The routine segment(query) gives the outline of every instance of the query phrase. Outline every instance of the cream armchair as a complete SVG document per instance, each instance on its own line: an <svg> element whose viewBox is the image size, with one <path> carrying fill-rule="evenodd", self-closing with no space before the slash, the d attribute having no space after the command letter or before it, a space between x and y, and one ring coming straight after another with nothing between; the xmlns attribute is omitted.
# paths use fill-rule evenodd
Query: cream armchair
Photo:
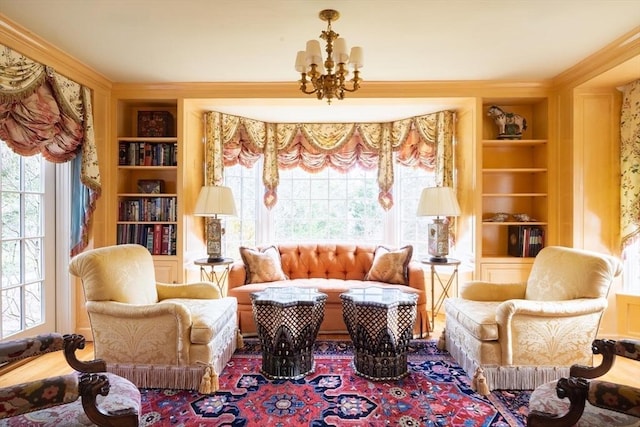
<svg viewBox="0 0 640 427"><path fill-rule="evenodd" d="M127 378L139 387L148 388L199 389L202 393L217 390L216 375L222 371L236 349L237 337L237 302L235 298L222 297L214 284L206 282L177 285L156 283L153 260L148 250L140 245L127 244L89 250L74 257L70 263L70 272L81 278L93 337L95 356L106 361L108 371Z"/></svg>
<svg viewBox="0 0 640 427"><path fill-rule="evenodd" d="M607 294L614 278L621 273L621 263L614 257L587 251L556 246L543 248L535 259L527 282L514 284L474 281L461 286L459 298L450 298L445 301L445 329L443 337L447 349L473 380L473 385L479 393L486 395L493 389L533 389L542 384L568 375L572 364L591 364L591 343L595 338L603 312L607 306Z"/></svg>

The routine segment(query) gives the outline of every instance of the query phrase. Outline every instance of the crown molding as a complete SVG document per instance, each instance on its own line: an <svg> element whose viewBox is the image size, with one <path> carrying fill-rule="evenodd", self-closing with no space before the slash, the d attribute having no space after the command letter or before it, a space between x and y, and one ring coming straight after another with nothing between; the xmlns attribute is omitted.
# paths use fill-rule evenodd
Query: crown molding
<svg viewBox="0 0 640 427"><path fill-rule="evenodd" d="M551 80L555 90L570 90L598 76L635 57L640 56L640 25L624 35L620 37L602 49L589 56L574 66L561 73ZM638 78L640 78L640 70L638 70Z"/></svg>
<svg viewBox="0 0 640 427"><path fill-rule="evenodd" d="M106 77L25 28L14 22L4 15L0 13L0 43L36 61L51 67L57 72L78 83L96 90L101 90L107 92L111 91L111 83Z"/></svg>

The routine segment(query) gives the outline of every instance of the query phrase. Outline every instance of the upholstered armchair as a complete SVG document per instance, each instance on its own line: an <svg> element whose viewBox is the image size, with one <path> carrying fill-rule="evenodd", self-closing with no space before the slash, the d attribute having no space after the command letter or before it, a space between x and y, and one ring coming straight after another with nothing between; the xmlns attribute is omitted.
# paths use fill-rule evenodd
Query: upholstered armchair
<svg viewBox="0 0 640 427"><path fill-rule="evenodd" d="M146 247L133 244L125 244L89 250L74 257L70 263L70 272L81 278L93 337L95 355L106 362L108 371L128 378L139 387L149 388L197 389L206 393L217 390L217 378L237 347L237 302L235 298L221 296L217 286L209 282L201 282L186 284L165 284L156 282L153 259Z"/></svg>
<svg viewBox="0 0 640 427"><path fill-rule="evenodd" d="M0 425L7 426L93 426L138 426L141 400L140 393L136 386L126 379L105 372L106 365L102 360L79 361L74 352L85 347L85 338L80 335L62 335L55 333L48 333L25 339L11 340L0 343L0 363L7 363L62 350L69 366L77 371L69 374L49 377L0 388Z"/></svg>
<svg viewBox="0 0 640 427"><path fill-rule="evenodd" d="M568 375L572 364L589 364L591 360L591 342L595 339L603 312L607 306L607 295L614 278L621 273L621 262L611 256L588 251L557 246L543 248L535 259L527 283L494 283L474 281L462 285L458 297L445 300L445 329L443 337L447 349L472 379L472 384L479 393L486 395L493 389L533 389L542 384Z"/></svg>
<svg viewBox="0 0 640 427"><path fill-rule="evenodd" d="M603 340L599 339L594 341L592 347L593 353L602 355L602 363L598 366L592 367L577 365L571 366L570 377L547 383L535 389L530 398L529 413L527 425L533 427L592 426L596 427L611 426L640 426L640 388L596 379L607 373L612 368L616 355L640 362L640 340Z"/></svg>

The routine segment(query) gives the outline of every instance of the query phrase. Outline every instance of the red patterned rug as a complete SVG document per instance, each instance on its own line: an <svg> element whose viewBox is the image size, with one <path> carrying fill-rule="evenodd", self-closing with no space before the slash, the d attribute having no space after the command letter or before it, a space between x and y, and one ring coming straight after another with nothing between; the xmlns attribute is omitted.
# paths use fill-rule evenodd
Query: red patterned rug
<svg viewBox="0 0 640 427"><path fill-rule="evenodd" d="M212 395L201 395L194 391L151 389L142 390L143 426L390 426L454 426L469 427L482 426L505 427L525 426L530 391L495 391L485 398L472 391L469 386L469 379L448 353L437 350L434 341L413 340L408 356L409 375L398 381L370 381L354 374L351 364L352 347L349 341L322 341L315 344L315 372L299 380L269 380L260 374L261 362L258 340L246 340L244 349L237 352L219 378L220 390Z"/></svg>

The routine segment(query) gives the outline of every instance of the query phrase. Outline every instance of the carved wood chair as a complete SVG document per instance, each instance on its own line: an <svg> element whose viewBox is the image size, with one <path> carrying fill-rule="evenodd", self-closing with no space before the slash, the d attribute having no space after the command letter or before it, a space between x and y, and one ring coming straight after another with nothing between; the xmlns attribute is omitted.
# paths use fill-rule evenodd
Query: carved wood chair
<svg viewBox="0 0 640 427"><path fill-rule="evenodd" d="M63 335L56 333L48 333L25 339L12 340L0 343L0 363L7 363L56 351L64 351L65 360L76 372L69 374L45 378L0 388L0 426L23 426L27 425L50 426L70 425L81 426L116 426L121 427L138 426L141 400L140 392L130 381L112 374L105 373L106 366L103 360L79 361L74 352L85 347L85 338L80 334Z"/></svg>
<svg viewBox="0 0 640 427"><path fill-rule="evenodd" d="M599 366L591 367L580 365L573 365L570 370L570 377L547 383L535 389L530 399L530 412L528 418L528 427L543 426L547 427L578 426L640 426L640 389L629 386L596 379L609 371L613 365L616 356L628 358L640 362L640 340L608 340L596 339L592 346L593 354L602 354L602 362Z"/></svg>

